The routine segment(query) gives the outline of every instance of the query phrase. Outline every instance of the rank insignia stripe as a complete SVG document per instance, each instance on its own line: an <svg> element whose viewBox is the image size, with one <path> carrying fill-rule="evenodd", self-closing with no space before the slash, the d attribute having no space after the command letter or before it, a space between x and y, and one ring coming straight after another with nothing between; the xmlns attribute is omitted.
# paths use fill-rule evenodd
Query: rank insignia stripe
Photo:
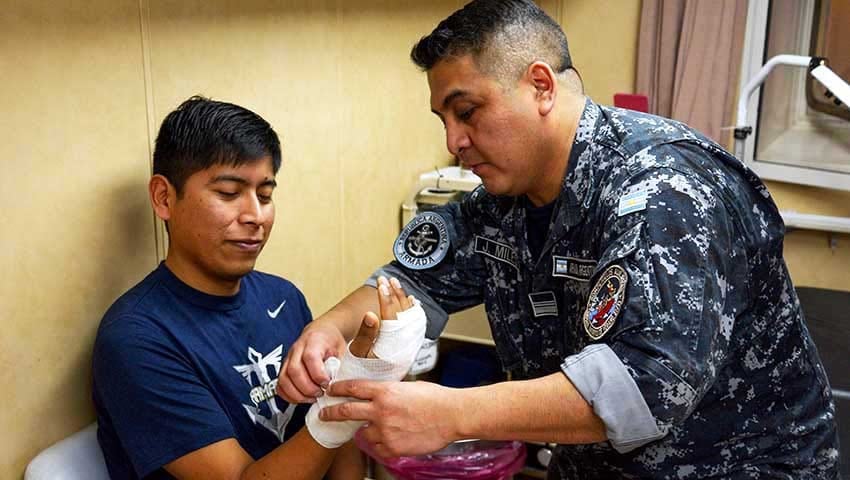
<svg viewBox="0 0 850 480"><path fill-rule="evenodd" d="M603 272L591 291L588 300L587 306L582 316L583 325L588 336L593 340L600 340L613 326L620 313L625 300L625 296L628 279L628 273L619 265L611 265Z"/></svg>
<svg viewBox="0 0 850 480"><path fill-rule="evenodd" d="M552 277L562 277L585 282L590 280L597 265L597 261L595 260L553 255L552 258Z"/></svg>
<svg viewBox="0 0 850 480"><path fill-rule="evenodd" d="M433 212L426 212L418 215L406 225L394 243L393 252L397 261L405 267L414 270L421 270L433 267L441 262L447 255L449 248L449 240L447 222L440 214Z"/></svg>
<svg viewBox="0 0 850 480"><path fill-rule="evenodd" d="M518 270L517 254L515 249L509 245L476 234L475 238L474 251L494 259L508 264Z"/></svg>
<svg viewBox="0 0 850 480"><path fill-rule="evenodd" d="M548 316L558 316L558 307L556 298L554 292L550 291L538 292L527 294L532 307L533 313L535 317Z"/></svg>

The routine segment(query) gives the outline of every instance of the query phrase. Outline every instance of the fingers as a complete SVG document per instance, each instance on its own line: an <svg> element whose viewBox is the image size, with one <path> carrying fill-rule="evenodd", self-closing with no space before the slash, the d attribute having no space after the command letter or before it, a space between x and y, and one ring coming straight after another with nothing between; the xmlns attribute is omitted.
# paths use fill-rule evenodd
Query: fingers
<svg viewBox="0 0 850 480"><path fill-rule="evenodd" d="M403 311L406 310L412 306L412 302L405 292L401 284L397 278L391 277L390 280L390 284L392 288L393 295L395 296L395 299L399 306L399 311Z"/></svg>
<svg viewBox="0 0 850 480"><path fill-rule="evenodd" d="M327 394L334 396L338 396L355 398L361 400L371 400L382 390L382 382L365 380L345 380L334 382L329 388Z"/></svg>
<svg viewBox="0 0 850 480"><path fill-rule="evenodd" d="M364 316L359 330L357 334L350 344L350 351L354 356L362 358L375 358L371 350L374 343L378 336L380 328L380 320L374 312L367 312Z"/></svg>
<svg viewBox="0 0 850 480"><path fill-rule="evenodd" d="M293 378L300 375L295 365L301 365L301 356L303 349L302 344L296 342L288 355L281 369L276 388L277 394L290 403L311 403L315 401L314 397L303 392L314 392L316 387L307 387L307 390L303 391L293 383ZM299 383L303 383L303 379Z"/></svg>
<svg viewBox="0 0 850 480"><path fill-rule="evenodd" d="M298 389L308 395L317 397L322 395L321 387L325 386L329 383L330 379L324 367L324 360L332 354L326 354L326 351L314 348L305 348L302 358L303 368L299 369L293 377L293 381Z"/></svg>
<svg viewBox="0 0 850 480"><path fill-rule="evenodd" d="M338 331L329 332L320 330L304 333L300 339L294 343L281 369L276 389L277 393L290 403L314 403L315 398L322 395L321 385L326 385L330 380L324 369L324 361L328 356L337 355L344 347L345 343L343 338Z"/></svg>
<svg viewBox="0 0 850 480"><path fill-rule="evenodd" d="M353 420L368 421L372 420L374 409L370 403L358 402L346 402L323 408L319 413L319 418L323 421L340 421Z"/></svg>
<svg viewBox="0 0 850 480"><path fill-rule="evenodd" d="M407 296L400 282L395 278L388 279L382 275L378 279L378 299L380 307L381 319L393 320L397 319L397 313L409 309L413 304L412 297Z"/></svg>
<svg viewBox="0 0 850 480"><path fill-rule="evenodd" d="M398 310L398 306L394 305L395 297L391 289L391 285L385 276L380 276L378 279L378 299L380 310L380 315L382 319L389 320L395 320Z"/></svg>
<svg viewBox="0 0 850 480"><path fill-rule="evenodd" d="M386 445L382 443L383 438L377 425L370 423L360 429L359 433L361 440L369 444L370 449L369 453L377 456L380 458L385 459L393 457Z"/></svg>

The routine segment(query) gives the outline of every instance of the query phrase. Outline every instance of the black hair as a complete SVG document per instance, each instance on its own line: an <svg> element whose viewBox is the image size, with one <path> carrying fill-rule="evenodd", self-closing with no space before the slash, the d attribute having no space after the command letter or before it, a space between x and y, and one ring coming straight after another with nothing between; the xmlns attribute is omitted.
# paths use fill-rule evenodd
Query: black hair
<svg viewBox="0 0 850 480"><path fill-rule="evenodd" d="M163 175L174 187L179 195L186 181L192 174L215 165L240 165L253 162L266 157L271 157L274 174L278 172L281 162L280 142L278 136L269 123L255 113L245 108L231 103L216 101L200 96L193 96L166 116L157 135L153 157L153 173Z"/></svg>
<svg viewBox="0 0 850 480"><path fill-rule="evenodd" d="M557 74L573 67L565 34L558 24L530 0L474 0L442 21L430 34L421 38L411 49L411 60L424 71L429 71L438 61L470 54L485 72L500 67L492 65L481 65L482 55L490 50L498 57L513 57L499 60L505 67L515 71L509 73L517 74L531 63L538 60L547 62ZM510 72L494 72L501 74Z"/></svg>

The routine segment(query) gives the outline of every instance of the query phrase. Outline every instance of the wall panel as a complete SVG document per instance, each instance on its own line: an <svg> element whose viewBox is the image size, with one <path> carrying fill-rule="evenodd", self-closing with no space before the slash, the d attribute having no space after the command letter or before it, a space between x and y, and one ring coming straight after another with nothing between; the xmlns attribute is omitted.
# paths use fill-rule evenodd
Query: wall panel
<svg viewBox="0 0 850 480"><path fill-rule="evenodd" d="M83 4L76 2L5 2L0 14L0 112L0 160L4 169L0 179L0 239L0 306L4 328L0 338L0 404L0 478L20 478L26 463L41 448L92 421L90 399L90 350L97 321L111 302L156 264L151 216L147 203L145 183L149 170L137 0L98 0Z"/></svg>

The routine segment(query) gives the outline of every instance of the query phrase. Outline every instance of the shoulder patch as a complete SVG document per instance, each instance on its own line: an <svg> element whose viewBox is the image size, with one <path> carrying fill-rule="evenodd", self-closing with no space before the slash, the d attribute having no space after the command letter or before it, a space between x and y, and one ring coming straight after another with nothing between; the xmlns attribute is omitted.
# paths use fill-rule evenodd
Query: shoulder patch
<svg viewBox="0 0 850 480"><path fill-rule="evenodd" d="M628 278L626 271L618 265L612 265L605 270L591 291L588 299L588 303L582 318L585 331L594 341L602 338L613 326L615 321L619 314L625 299L625 295Z"/></svg>
<svg viewBox="0 0 850 480"><path fill-rule="evenodd" d="M635 192L621 196L618 205L618 216L623 216L627 214L643 210L647 207L648 192L642 189Z"/></svg>
<svg viewBox="0 0 850 480"><path fill-rule="evenodd" d="M406 267L415 270L426 269L438 264L444 259L448 251L449 239L446 220L439 214L434 212L426 212L418 215L406 225L395 242L393 252L397 261Z"/></svg>

